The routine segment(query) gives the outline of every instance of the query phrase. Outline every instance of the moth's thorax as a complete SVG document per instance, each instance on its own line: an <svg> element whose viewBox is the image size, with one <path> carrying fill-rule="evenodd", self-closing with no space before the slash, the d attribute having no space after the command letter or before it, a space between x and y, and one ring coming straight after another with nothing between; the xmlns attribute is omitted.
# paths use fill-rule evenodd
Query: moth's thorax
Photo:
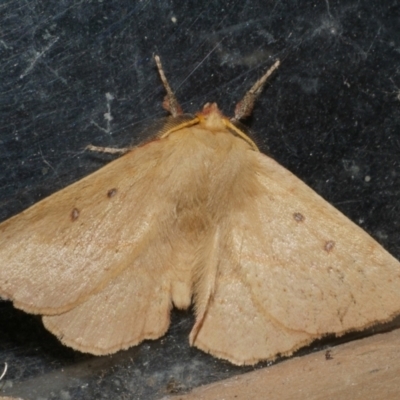
<svg viewBox="0 0 400 400"><path fill-rule="evenodd" d="M206 103L203 107L202 111L196 114L204 128L208 129L212 131L221 131L227 128L225 122L224 124L224 119L227 119L222 113L219 109L216 103Z"/></svg>

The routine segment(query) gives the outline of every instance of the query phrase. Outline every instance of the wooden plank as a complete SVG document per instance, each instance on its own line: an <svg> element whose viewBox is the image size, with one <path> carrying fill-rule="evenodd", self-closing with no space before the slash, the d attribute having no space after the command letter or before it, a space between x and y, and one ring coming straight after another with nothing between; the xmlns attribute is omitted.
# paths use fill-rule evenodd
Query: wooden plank
<svg viewBox="0 0 400 400"><path fill-rule="evenodd" d="M1 397L0 395L0 400L22 400L21 398L7 397Z"/></svg>
<svg viewBox="0 0 400 400"><path fill-rule="evenodd" d="M388 400L400 398L400 328L391 332L374 336L344 344L331 349L327 355L326 350L300 357L293 358L276 365L209 385L197 388L187 395L169 396L163 399L186 400L213 400L217 399L232 400L254 400L265 399L272 400L301 399L314 400L339 399L343 400L372 399L383 399Z"/></svg>

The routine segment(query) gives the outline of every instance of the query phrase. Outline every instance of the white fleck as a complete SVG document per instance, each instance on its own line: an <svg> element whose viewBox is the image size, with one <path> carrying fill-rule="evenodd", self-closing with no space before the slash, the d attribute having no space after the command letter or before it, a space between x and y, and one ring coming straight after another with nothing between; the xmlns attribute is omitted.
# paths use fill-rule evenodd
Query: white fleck
<svg viewBox="0 0 400 400"><path fill-rule="evenodd" d="M60 393L60 399L65 400L70 400L72 398L69 392L64 390L61 390Z"/></svg>
<svg viewBox="0 0 400 400"><path fill-rule="evenodd" d="M112 115L110 115L112 114L108 112L103 114L105 120L106 119L108 121L112 121L113 119Z"/></svg>

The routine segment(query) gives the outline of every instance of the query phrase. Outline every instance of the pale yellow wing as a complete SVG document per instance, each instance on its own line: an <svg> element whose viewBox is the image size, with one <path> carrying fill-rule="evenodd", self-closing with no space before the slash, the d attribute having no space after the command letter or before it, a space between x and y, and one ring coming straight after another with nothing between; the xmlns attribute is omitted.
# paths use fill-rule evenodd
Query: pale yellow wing
<svg viewBox="0 0 400 400"><path fill-rule="evenodd" d="M74 308L60 315L44 316L43 320L45 327L57 336L65 344L77 350L97 355L110 354L137 344L146 339L155 339L161 336L167 331L170 320L170 310L172 306L170 296L170 272L167 267L164 257L168 257L169 253L164 243L158 240L150 245L133 263L113 280L110 280L105 288ZM154 268L158 265L165 268Z"/></svg>
<svg viewBox="0 0 400 400"><path fill-rule="evenodd" d="M325 201L297 178L273 160L261 154L249 152L248 174L256 174L255 186L252 197L241 199L243 204L229 212L222 227L224 240L220 245L218 272L213 295L209 299L204 318L196 323L197 334L194 338L193 344L213 354L239 364L251 364L263 359L273 359L279 354L289 354L314 339L329 333L342 334L347 331L363 329L375 323L385 321L400 313L400 264L366 233ZM240 199L232 199L233 203L240 204ZM244 184L238 180L239 187Z"/></svg>
<svg viewBox="0 0 400 400"><path fill-rule="evenodd" d="M29 312L45 314L58 314L70 309L85 300L93 293L99 291L126 268L132 265L140 253L158 236L168 236L167 225L162 223L165 218L170 218L173 206L166 200L174 165L162 159L170 156L167 141L155 141L136 149L83 179L52 195L12 218L0 224L0 296L12 300L15 306ZM159 264L136 272L158 275L165 265Z"/></svg>
<svg viewBox="0 0 400 400"><path fill-rule="evenodd" d="M296 349L313 341L315 337L305 332L301 332L288 329L270 316L255 296L251 287L244 280L241 273L236 272L229 260L225 260L219 263L219 273L215 285L215 292L211 298L197 334L191 344L217 357L228 360L236 365L250 365L255 364L261 360L273 360L279 354L290 354Z"/></svg>

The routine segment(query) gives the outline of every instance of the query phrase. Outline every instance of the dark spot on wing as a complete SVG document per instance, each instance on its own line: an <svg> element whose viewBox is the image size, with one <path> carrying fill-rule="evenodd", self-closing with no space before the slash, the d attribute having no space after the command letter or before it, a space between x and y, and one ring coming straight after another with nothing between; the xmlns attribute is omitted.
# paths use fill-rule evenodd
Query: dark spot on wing
<svg viewBox="0 0 400 400"><path fill-rule="evenodd" d="M332 251L335 245L335 242L331 240L330 240L325 243L324 250L328 252L328 253Z"/></svg>
<svg viewBox="0 0 400 400"><path fill-rule="evenodd" d="M113 189L108 190L107 194L108 198L112 198L113 197L117 194L117 189L115 188L111 188Z"/></svg>
<svg viewBox="0 0 400 400"><path fill-rule="evenodd" d="M303 222L305 219L304 215L298 212L296 212L293 215L293 219L294 217L295 221L299 222Z"/></svg>

